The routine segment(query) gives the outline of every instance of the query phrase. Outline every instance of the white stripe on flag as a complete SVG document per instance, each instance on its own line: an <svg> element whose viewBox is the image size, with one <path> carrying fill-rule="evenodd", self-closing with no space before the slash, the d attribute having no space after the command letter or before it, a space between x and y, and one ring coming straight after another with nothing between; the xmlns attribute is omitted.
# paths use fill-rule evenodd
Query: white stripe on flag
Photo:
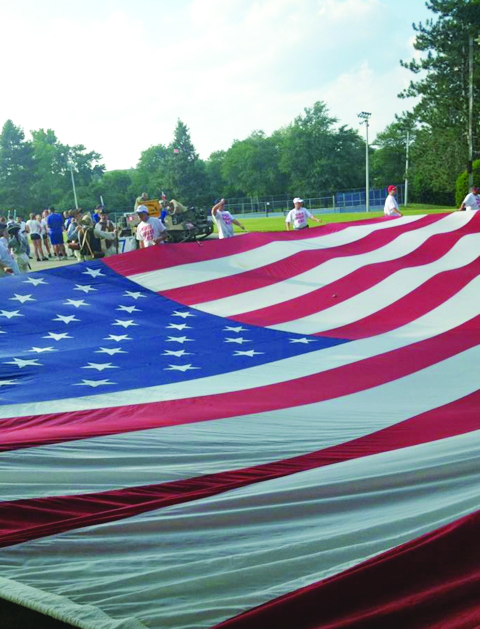
<svg viewBox="0 0 480 629"><path fill-rule="evenodd" d="M304 454L339 444L380 430L467 396L478 389L478 376L474 365L480 364L480 345L413 374L367 390L323 402L251 415L186 425L93 438L2 453L0 491L2 500L105 491L118 488L160 483L252 466Z"/></svg>
<svg viewBox="0 0 480 629"><path fill-rule="evenodd" d="M320 468L235 490L194 502L170 507L120 521L69 532L3 549L3 573L11 579L43 591L61 595L77 603L93 605L115 618L134 616L152 628L196 629L212 625L241 612L356 565L371 557L454 521L480 508L480 476L477 471L480 452L480 430L469 434Z"/></svg>
<svg viewBox="0 0 480 629"><path fill-rule="evenodd" d="M202 311L225 317L232 317L251 311L253 306L255 310L276 305L308 294L318 289L341 279L364 266L394 260L409 254L417 249L432 235L456 231L468 223L471 217L466 217L460 220L453 214L440 221L413 232L409 232L398 236L395 240L375 250L362 254L334 258L315 267L286 280L267 286L235 295L207 302L201 302L192 307Z"/></svg>
<svg viewBox="0 0 480 629"><path fill-rule="evenodd" d="M414 321L391 332L365 339L354 341L315 352L285 359L240 371L174 384L162 385L136 390L136 398L144 403L190 398L243 390L294 380L395 350L413 343L433 337L456 327L480 314L480 277L477 277L453 297L430 312ZM125 405L125 392L114 393L55 400L55 412L66 412L99 408L120 407ZM0 406L0 418L4 418L51 413L52 401Z"/></svg>
<svg viewBox="0 0 480 629"><path fill-rule="evenodd" d="M275 263L303 251L336 247L358 241L374 232L389 228L398 228L415 222L421 219L424 215L418 215L400 218L396 220L362 226L353 226L339 232L308 239L271 242L252 250L211 260L184 264L165 269L130 275L129 279L155 292L161 292L186 286L190 286L222 277L229 277L267 265ZM446 221L447 216L439 222Z"/></svg>
<svg viewBox="0 0 480 629"><path fill-rule="evenodd" d="M436 275L442 272L461 268L469 264L480 256L480 234L465 235L452 249L439 259L431 263L420 266L402 269L390 275L385 279L359 294L335 306L293 321L270 326L273 329L303 334L312 334L319 333L353 323L371 315L396 302L409 293L421 286Z"/></svg>

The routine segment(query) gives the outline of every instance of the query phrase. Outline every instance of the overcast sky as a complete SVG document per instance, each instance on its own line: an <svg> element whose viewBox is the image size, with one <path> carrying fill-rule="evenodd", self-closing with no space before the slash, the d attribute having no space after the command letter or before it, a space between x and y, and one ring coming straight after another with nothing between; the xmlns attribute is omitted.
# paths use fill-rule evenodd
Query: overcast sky
<svg viewBox="0 0 480 629"><path fill-rule="evenodd" d="M51 127L63 143L81 143L102 154L107 170L135 167L141 151L156 143L169 144L178 117L189 126L193 143L203 159L216 150L227 149L234 139L245 139L253 130L263 129L267 134L287 124L316 101L323 100L340 123L359 129L357 115L362 109L371 112L371 139L393 120L394 115L411 106L396 95L414 76L399 66L399 59L409 60L414 55L412 23L432 17L423 0L76 0L0 0L2 91L0 102L0 125L9 118L26 130Z"/></svg>

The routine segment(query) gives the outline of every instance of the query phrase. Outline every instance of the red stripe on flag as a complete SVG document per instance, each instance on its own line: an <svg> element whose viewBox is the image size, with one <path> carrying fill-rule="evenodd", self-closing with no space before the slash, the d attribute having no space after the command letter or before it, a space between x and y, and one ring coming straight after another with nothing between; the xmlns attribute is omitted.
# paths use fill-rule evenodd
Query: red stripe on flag
<svg viewBox="0 0 480 629"><path fill-rule="evenodd" d="M186 305L199 304L218 299L265 287L294 277L312 269L333 258L353 256L368 253L386 245L405 233L417 230L443 219L445 215L437 215L425 217L400 229L394 227L387 229L370 233L360 240L339 247L302 251L270 264L242 273L236 274L233 282L231 276L160 292L163 296Z"/></svg>
<svg viewBox="0 0 480 629"><path fill-rule="evenodd" d="M467 266L439 273L417 288L402 298L386 307L366 317L347 325L318 333L320 337L342 338L354 340L366 338L388 332L414 321L446 302L460 291L479 275L480 268L480 256Z"/></svg>
<svg viewBox="0 0 480 629"><path fill-rule="evenodd" d="M480 625L480 607L478 603L480 588L480 546L477 541L480 534L480 512L476 512L330 578L279 598L218 625L214 629L344 629L477 629Z"/></svg>
<svg viewBox="0 0 480 629"><path fill-rule="evenodd" d="M404 269L418 267L435 262L447 254L467 233L480 233L480 215L474 231L468 229L468 225L453 233L434 235L416 250L402 257L389 261L370 264L355 271L343 278L304 295L264 308L236 315L230 318L245 324L264 326L273 326L305 317L331 307L349 299L371 288L396 272ZM462 267L457 272L462 274Z"/></svg>
<svg viewBox="0 0 480 629"><path fill-rule="evenodd" d="M480 429L480 416L477 411L480 404L480 390L469 396L360 438L321 450L292 458L232 471L228 471L162 484L122 489L90 494L50 497L0 502L0 548L66 531L130 517L176 504L197 500L256 483L272 480L308 470L450 437Z"/></svg>
<svg viewBox="0 0 480 629"><path fill-rule="evenodd" d="M252 233L233 238L218 240L204 240L201 248L195 243L181 243L171 246L153 247L106 258L102 261L113 270L123 276L129 276L192 263L223 258L229 256L247 252L270 243L294 240L307 240L324 236L342 231L351 227L380 224L390 220L396 229L402 230L407 227L395 224L396 219L376 218L347 223L332 223L299 232L274 232ZM441 217L445 217L449 214L440 214L427 217L433 223Z"/></svg>
<svg viewBox="0 0 480 629"><path fill-rule="evenodd" d="M480 315L469 321L438 336L386 353L292 381L270 385L242 391L199 397L118 407L21 417L0 420L1 433L0 450L11 450L44 444L174 425L180 425L300 406L337 398L385 384L430 366L478 345L480 338Z"/></svg>

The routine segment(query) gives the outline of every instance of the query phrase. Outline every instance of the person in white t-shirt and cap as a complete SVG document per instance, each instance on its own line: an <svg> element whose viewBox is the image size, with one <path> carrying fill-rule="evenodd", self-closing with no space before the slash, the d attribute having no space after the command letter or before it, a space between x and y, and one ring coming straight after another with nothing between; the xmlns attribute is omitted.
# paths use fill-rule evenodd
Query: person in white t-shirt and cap
<svg viewBox="0 0 480 629"><path fill-rule="evenodd" d="M234 236L233 224L234 224L240 227L245 232L245 227L236 219L231 214L229 211L224 209L226 202L223 198L216 201L215 205L212 208L211 213L219 232L219 239L229 238Z"/></svg>
<svg viewBox="0 0 480 629"><path fill-rule="evenodd" d="M390 185L387 190L388 191L388 195L385 201L384 208L384 215L392 217L401 217L403 216L399 209L399 206L396 197L397 189L395 185Z"/></svg>
<svg viewBox="0 0 480 629"><path fill-rule="evenodd" d="M293 222L293 230L300 230L309 227L308 220L311 219L320 224L321 220L316 218L310 211L303 207L303 199L297 197L293 199L294 207L287 215L285 220L287 232L289 231Z"/></svg>
<svg viewBox="0 0 480 629"><path fill-rule="evenodd" d="M480 188L477 186L472 186L471 190L464 199L459 209L460 211L467 210L471 211L480 210Z"/></svg>
<svg viewBox="0 0 480 629"><path fill-rule="evenodd" d="M152 246L159 244L163 244L167 237L166 229L162 222L157 218L149 215L148 208L144 205L139 205L136 211L139 217L140 221L136 231L136 237L139 242L141 248Z"/></svg>

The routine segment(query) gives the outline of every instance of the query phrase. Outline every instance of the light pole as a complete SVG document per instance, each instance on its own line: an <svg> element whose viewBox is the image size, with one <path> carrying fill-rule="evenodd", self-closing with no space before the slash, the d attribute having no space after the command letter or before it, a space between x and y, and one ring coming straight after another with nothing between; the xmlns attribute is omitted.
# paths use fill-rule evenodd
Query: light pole
<svg viewBox="0 0 480 629"><path fill-rule="evenodd" d="M408 179L409 157L409 142L410 138L409 129L407 129L406 134L407 134L406 139L406 160L405 181L404 202L404 206L406 207L408 203Z"/></svg>
<svg viewBox="0 0 480 629"><path fill-rule="evenodd" d="M366 132L366 211L368 212L370 211L369 204L369 143L368 136L369 120L371 113L362 111L358 116L362 121L360 124L365 124Z"/></svg>
<svg viewBox="0 0 480 629"><path fill-rule="evenodd" d="M75 208L78 210L78 204L76 192L74 177L73 172L73 164L71 160L70 161L69 159L68 164L70 170L72 185L74 197L75 204Z"/></svg>

